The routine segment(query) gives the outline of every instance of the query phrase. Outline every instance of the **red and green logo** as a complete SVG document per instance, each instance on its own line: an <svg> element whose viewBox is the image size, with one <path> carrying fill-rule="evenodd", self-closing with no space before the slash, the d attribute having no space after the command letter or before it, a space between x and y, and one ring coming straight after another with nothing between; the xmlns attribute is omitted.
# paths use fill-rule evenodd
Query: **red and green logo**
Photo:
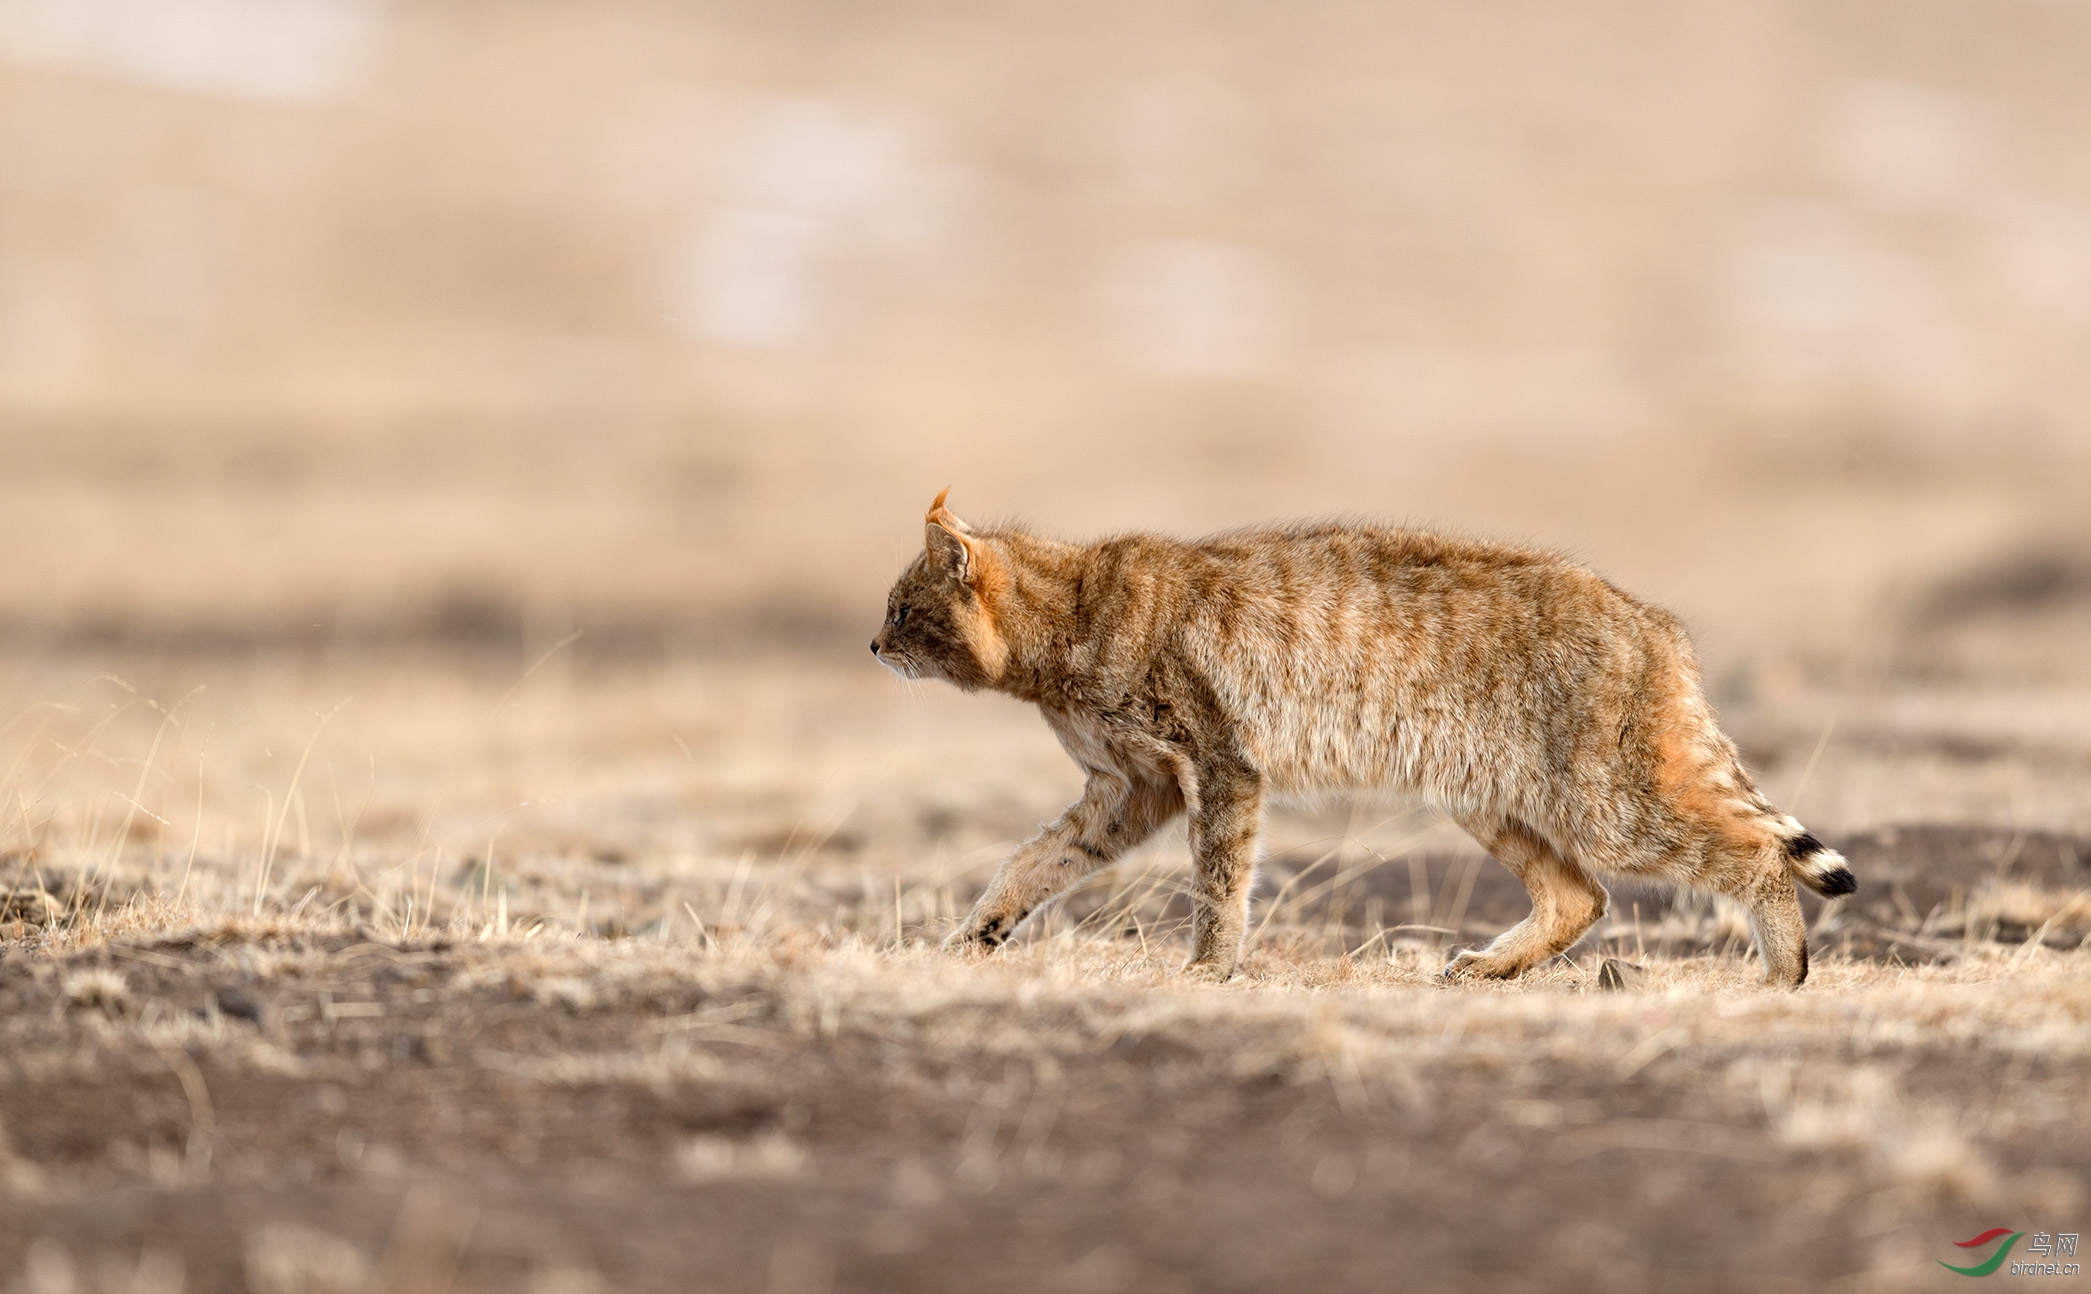
<svg viewBox="0 0 2091 1294"><path fill-rule="evenodd" d="M1939 1260L1942 1267L1969 1277L1985 1277L1995 1272L2005 1261L2013 1246L2026 1233L1997 1226L1968 1240L1953 1242L1957 1248L1976 1249L1987 1245L2003 1237L2002 1242L1991 1256L1979 1263L1968 1266L1958 1266Z"/></svg>

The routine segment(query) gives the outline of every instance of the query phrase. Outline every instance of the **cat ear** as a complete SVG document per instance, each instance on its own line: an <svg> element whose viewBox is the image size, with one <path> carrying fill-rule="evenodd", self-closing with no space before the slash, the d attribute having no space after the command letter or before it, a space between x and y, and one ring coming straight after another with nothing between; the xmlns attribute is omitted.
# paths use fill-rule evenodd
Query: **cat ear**
<svg viewBox="0 0 2091 1294"><path fill-rule="evenodd" d="M949 573L959 582L971 584L977 578L979 566L976 557L977 541L971 538L971 529L944 505L949 492L948 486L935 499L925 518L925 546L934 567Z"/></svg>
<svg viewBox="0 0 2091 1294"><path fill-rule="evenodd" d="M945 506L951 488L947 486L934 500L925 517L925 522L934 526L941 526L956 535L962 536L971 535L971 528Z"/></svg>

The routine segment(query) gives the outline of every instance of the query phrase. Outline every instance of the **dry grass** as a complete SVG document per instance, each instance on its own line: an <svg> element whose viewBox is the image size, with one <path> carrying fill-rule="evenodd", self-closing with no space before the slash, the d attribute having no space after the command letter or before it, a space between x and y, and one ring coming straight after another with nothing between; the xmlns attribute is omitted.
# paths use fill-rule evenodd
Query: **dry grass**
<svg viewBox="0 0 2091 1294"><path fill-rule="evenodd" d="M1502 926L1507 879L1418 814L1281 815L1246 973L1223 987L1185 979L1181 841L1160 845L989 960L969 965L933 947L1007 844L1073 783L1035 719L1015 708L786 661L598 672L554 658L533 669L425 662L305 675L289 667L80 685L7 729L15 795L6 952L0 954L0 1257L46 1288L146 1289L677 1288L696 1263L718 1289L848 1289L978 1282L1042 1288L1378 1287L1395 1267L1449 1288L1928 1288L1931 1255L1999 1220L2068 1231L2084 1212L2091 969L2064 836L1852 838L1879 904L1819 913L1815 973L1801 994L1765 994L1732 912L1627 895L1602 937L1513 985L1447 989L1434 978L1448 945ZM1827 759L1810 775L1813 796L1866 773L1859 759ZM1623 993L1596 986L1608 954L1644 968Z"/></svg>

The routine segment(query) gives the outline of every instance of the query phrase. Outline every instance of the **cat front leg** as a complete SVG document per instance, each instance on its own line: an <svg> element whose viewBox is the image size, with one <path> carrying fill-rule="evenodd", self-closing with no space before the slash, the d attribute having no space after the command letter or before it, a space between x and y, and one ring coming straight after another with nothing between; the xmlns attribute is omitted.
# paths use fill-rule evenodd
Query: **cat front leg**
<svg viewBox="0 0 2091 1294"><path fill-rule="evenodd" d="M1190 970L1223 981L1233 976L1240 959L1246 929L1249 894L1261 825L1264 786L1261 774L1241 760L1227 759L1201 761L1197 768L1197 803L1191 814L1190 840L1194 869L1193 957Z"/></svg>
<svg viewBox="0 0 2091 1294"><path fill-rule="evenodd" d="M947 950L992 950L1007 941L1026 917L1142 842L1184 809L1182 793L1172 782L1113 771L1092 771L1082 797L1023 844L1001 865L971 912L945 942Z"/></svg>

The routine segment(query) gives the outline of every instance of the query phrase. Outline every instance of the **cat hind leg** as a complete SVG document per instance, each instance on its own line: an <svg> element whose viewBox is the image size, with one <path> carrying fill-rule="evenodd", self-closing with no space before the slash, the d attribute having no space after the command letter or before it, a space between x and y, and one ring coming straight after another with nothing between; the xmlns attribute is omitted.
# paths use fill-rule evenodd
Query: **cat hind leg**
<svg viewBox="0 0 2091 1294"><path fill-rule="evenodd" d="M1461 824L1526 886L1532 905L1532 913L1481 949L1459 952L1446 966L1441 974L1449 980L1511 978L1573 946L1608 910L1609 894L1586 869L1568 858L1527 826L1515 821L1461 819Z"/></svg>

